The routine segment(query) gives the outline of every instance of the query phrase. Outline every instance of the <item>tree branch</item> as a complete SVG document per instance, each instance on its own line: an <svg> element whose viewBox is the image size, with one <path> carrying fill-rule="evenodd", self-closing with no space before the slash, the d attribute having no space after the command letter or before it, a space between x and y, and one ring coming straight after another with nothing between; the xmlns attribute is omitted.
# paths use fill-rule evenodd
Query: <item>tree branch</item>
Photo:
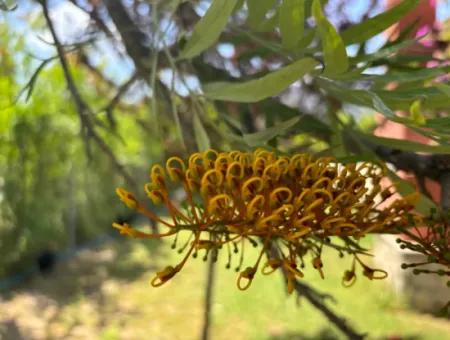
<svg viewBox="0 0 450 340"><path fill-rule="evenodd" d="M130 87L137 79L137 73L135 73L123 84L119 87L115 95L107 105L102 109L99 111L104 111L110 124L110 125L114 130L116 127L116 122L113 115L113 112L115 108L124 94L127 92Z"/></svg>
<svg viewBox="0 0 450 340"><path fill-rule="evenodd" d="M446 211L450 209L450 172L447 172L442 174L440 178L441 190L441 206L444 211Z"/></svg>
<svg viewBox="0 0 450 340"><path fill-rule="evenodd" d="M97 132L93 123L89 116L92 115L92 111L83 99L76 86L67 61L66 59L65 52L58 37L54 26L49 14L49 12L47 0L40 0L46 21L54 41L58 56L68 88L72 96L80 119L82 130L84 132L87 139L92 138L104 153L108 156L115 167L128 183L135 188L137 187L136 183L132 177L128 173L123 166L116 158L113 152ZM89 143L88 139L85 143Z"/></svg>
<svg viewBox="0 0 450 340"><path fill-rule="evenodd" d="M122 38L122 42L128 54L135 64L138 73L143 79L148 79L150 72L150 62L151 51L149 47L147 47L147 37L139 28L131 18L121 1L113 0L104 0L105 5L112 20Z"/></svg>

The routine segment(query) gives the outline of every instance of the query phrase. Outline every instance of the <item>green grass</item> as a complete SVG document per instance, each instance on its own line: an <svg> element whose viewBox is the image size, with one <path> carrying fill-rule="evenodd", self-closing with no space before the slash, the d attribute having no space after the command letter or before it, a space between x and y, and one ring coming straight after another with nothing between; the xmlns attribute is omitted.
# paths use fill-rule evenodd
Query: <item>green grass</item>
<svg viewBox="0 0 450 340"><path fill-rule="evenodd" d="M21 290L4 302L5 307L20 309L21 297L26 294L47 296L48 305L58 306L53 314L45 312L45 306L38 309L26 308L15 314L20 329L25 333L27 329L22 320L29 314L41 312L41 320L46 314L50 315L44 322L48 337L86 338L107 340L124 339L198 339L201 329L203 310L203 293L207 266L200 258L190 260L182 271L160 288L152 288L149 283L155 272L168 265L175 265L180 255L170 249L169 241L163 244L156 253L143 242L129 240L110 244L96 252L91 252L61 269L52 278L35 280L28 288L33 288L33 293ZM218 261L213 307L212 339L270 339L274 340L301 339L330 339L343 338L339 331L305 300L300 300L298 305L295 295L287 296L281 276L277 273L267 276L257 274L250 288L243 292L236 288L237 272L224 269L226 261L224 253ZM329 303L334 310L347 318L358 331L370 333L370 338L386 338L396 336L403 338L432 339L450 339L450 325L448 321L408 310L407 306L390 292L389 286L384 281L370 281L360 276L352 288L343 288L340 283L343 271L350 266L350 258L339 259L333 252L324 255L325 281L312 269L306 269L304 280L323 292L329 293L335 297L337 304ZM247 246L246 264L251 265L258 251Z"/></svg>

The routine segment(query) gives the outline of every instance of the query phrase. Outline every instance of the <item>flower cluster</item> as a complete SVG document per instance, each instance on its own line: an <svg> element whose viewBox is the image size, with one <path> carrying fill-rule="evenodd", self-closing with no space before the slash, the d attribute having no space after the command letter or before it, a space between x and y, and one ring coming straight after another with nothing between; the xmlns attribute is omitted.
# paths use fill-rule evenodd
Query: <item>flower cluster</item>
<svg viewBox="0 0 450 340"><path fill-rule="evenodd" d="M135 238L160 238L177 234L182 230L190 230L191 238L182 249L188 249L183 259L177 266L169 266L157 274L152 282L152 286L160 286L180 271L191 254L196 257L199 249L216 256L219 249L227 248L230 268L232 252L241 252L239 264L235 270L240 271L237 283L239 289L245 289L249 287L260 266L263 274L270 274L280 267L287 277L288 290L292 292L294 279L303 277L303 269L306 257L311 256L312 266L324 277L321 255L323 246L334 248L341 254L348 253L354 257L353 268L344 273L343 284L350 285L355 279L355 262L362 266L364 275L371 279L383 278L387 275L384 271L372 269L361 262L357 254L361 251L356 240L368 233L392 232L410 225L418 217L412 212L415 195L393 200L391 188L382 189L380 183L383 173L380 167L371 163L341 164L331 157L314 159L310 155L298 154L291 156L281 156L263 149L259 149L252 153L235 151L219 153L213 150L192 154L186 162L177 157L169 158L165 167L155 164L150 171L150 182L145 185L145 192L152 202L164 206L167 210L168 219L164 219L149 210L130 193L121 188L117 189L118 195L129 208L134 209L167 228L167 232L160 234L148 234L137 230L126 224L113 224L121 233ZM245 243L262 246L255 264L242 270ZM182 203L172 198L170 188L182 189L185 196ZM331 236L337 236L344 244L338 245L331 242ZM274 259L269 253L272 248L276 248L280 256ZM264 255L268 258L265 264L259 265Z"/></svg>

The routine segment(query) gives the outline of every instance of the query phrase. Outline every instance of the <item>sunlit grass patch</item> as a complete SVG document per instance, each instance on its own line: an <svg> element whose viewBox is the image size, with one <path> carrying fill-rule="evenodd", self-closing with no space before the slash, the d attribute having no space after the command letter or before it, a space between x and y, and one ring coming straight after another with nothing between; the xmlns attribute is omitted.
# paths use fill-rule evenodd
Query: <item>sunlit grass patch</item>
<svg viewBox="0 0 450 340"><path fill-rule="evenodd" d="M0 315L0 322L10 319L15 320L23 334L32 334L29 327L35 327L42 337L65 337L71 339L83 338L107 340L122 339L198 339L201 331L203 312L203 298L207 266L200 251L198 258L189 261L183 271L172 280L157 289L149 285L154 273L169 263L176 263L183 254L169 248L172 241L169 237L156 253L149 250L145 241L132 241L114 242L94 251L89 251L47 279L37 280L9 301L2 302L1 309L7 311L6 316ZM277 273L264 277L259 271L251 287L243 292L236 289L237 273L233 270L235 263L229 270L225 269L227 259L225 253L218 258L212 312L212 339L266 339L270 340L303 339L324 339L343 338L337 329L305 300L297 301L295 294L288 295L281 275ZM385 338L390 336L413 337L420 339L450 339L450 325L447 321L410 311L403 302L394 296L385 281L369 281L360 276L353 287L347 288L341 286L342 270L351 265L351 258L325 256L326 279L322 280L318 272L312 268L305 269L304 281L337 299L335 304L329 300L330 306L349 320L352 325L361 332L368 332L371 338ZM248 247L245 261L252 262L260 249L260 244L257 248ZM52 296L49 292L57 288L60 293ZM370 245L371 239L364 239L362 245ZM38 314L40 321L29 322ZM69 296L62 300L64 289ZM94 280L95 273L101 276L98 280ZM71 286L64 283L74 281ZM187 236L182 234L180 241Z"/></svg>

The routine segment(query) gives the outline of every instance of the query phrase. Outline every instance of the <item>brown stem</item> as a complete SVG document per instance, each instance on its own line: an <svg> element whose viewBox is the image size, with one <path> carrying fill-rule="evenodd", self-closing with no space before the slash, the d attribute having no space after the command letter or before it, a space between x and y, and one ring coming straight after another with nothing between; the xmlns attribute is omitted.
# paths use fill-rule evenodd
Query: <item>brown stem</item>
<svg viewBox="0 0 450 340"><path fill-rule="evenodd" d="M212 250L210 256L207 272L207 277L205 297L204 304L204 319L203 323L201 339L206 340L210 339L211 312L213 292L214 285L215 279L215 265L216 267L215 258L217 255L217 250Z"/></svg>
<svg viewBox="0 0 450 340"><path fill-rule="evenodd" d="M449 209L450 209L450 172L445 172L440 176L441 192L441 203L440 201L443 210L445 211Z"/></svg>

